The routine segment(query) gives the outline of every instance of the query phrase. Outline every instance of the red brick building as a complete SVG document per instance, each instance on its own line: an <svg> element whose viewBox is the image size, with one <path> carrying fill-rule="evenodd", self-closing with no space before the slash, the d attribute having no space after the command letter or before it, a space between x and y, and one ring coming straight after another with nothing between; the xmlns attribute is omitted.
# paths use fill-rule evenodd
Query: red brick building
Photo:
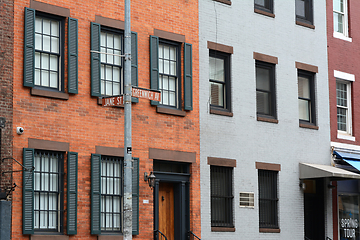
<svg viewBox="0 0 360 240"><path fill-rule="evenodd" d="M335 166L355 172L359 173L360 148L360 97L358 93L360 90L360 84L359 82L360 70L358 66L360 61L360 44L359 46L360 32L356 29L360 22L360 18L357 12L360 8L360 2L355 0L350 0L340 1L332 0L327 2L328 66L329 70L330 112L331 142L333 157L332 162ZM359 222L358 206L360 202L359 184L359 180L345 180L332 183L337 187L332 191L333 197L333 232L334 240L343 239L358 238L358 228L357 224L352 224ZM343 224L348 221L350 224Z"/></svg>
<svg viewBox="0 0 360 240"><path fill-rule="evenodd" d="M25 171L13 173L13 181L20 186L13 192L12 209L12 239L42 239L52 237L58 239L117 239L122 235L124 128L124 109L120 107L101 107L101 97L123 94L123 59L118 56L124 53L124 1L84 1L14 0L14 10L13 121L13 157L25 166ZM170 239L186 239L189 230L200 236L199 120L198 91L198 4L196 0L180 1L144 1L132 0L131 5L132 55L132 84L140 87L161 90L162 102L151 102L145 99L133 99L132 113L133 199L133 239L152 239L160 231ZM144 180L144 174L154 173L156 180L153 189ZM23 134L17 134L16 127L24 128ZM13 165L15 170L22 170L19 165Z"/></svg>

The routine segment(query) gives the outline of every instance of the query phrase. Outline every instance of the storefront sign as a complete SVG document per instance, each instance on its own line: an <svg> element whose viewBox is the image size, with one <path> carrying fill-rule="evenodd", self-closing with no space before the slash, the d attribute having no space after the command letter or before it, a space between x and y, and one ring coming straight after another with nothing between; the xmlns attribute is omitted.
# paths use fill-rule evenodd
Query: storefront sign
<svg viewBox="0 0 360 240"><path fill-rule="evenodd" d="M343 234L340 234L346 238L344 239L356 239L356 230L358 227L358 221L359 220L350 218L348 219L342 219L340 220L341 226L341 231L343 231Z"/></svg>

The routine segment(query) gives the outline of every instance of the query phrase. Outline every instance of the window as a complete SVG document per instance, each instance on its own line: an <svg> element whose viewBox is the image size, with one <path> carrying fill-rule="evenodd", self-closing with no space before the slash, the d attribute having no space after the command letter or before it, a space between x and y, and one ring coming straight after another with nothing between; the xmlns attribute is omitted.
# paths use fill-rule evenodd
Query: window
<svg viewBox="0 0 360 240"><path fill-rule="evenodd" d="M352 133L352 128L351 107L351 83L347 81L345 81L337 80L336 85L337 108L337 128L339 132L342 132L351 135Z"/></svg>
<svg viewBox="0 0 360 240"><path fill-rule="evenodd" d="M158 30L154 30L158 35L166 37L169 36L173 39L170 40L164 39L157 36L150 36L150 88L156 90L161 90L161 101L151 101L151 105L159 105L159 107L164 107L174 111L168 111L169 114L180 114L178 110L192 110L192 45L184 42L185 36ZM180 54L183 49L183 55ZM183 59L183 64L181 63L181 59ZM184 74L181 74L182 70ZM183 100L182 97L182 92L183 94ZM182 85L184 89L182 90Z"/></svg>
<svg viewBox="0 0 360 240"><path fill-rule="evenodd" d="M295 0L296 4L295 9L296 7L296 21L298 21L301 23L303 23L311 25L313 24L313 9L312 0Z"/></svg>
<svg viewBox="0 0 360 240"><path fill-rule="evenodd" d="M103 28L101 32L100 45L101 52L108 54L101 54L101 95L110 96L114 96L119 95L123 93L123 58L118 55L123 55L123 36L120 32L112 31L106 31Z"/></svg>
<svg viewBox="0 0 360 240"><path fill-rule="evenodd" d="M256 61L256 90L257 112L258 116L263 116L277 119L276 112L276 105L275 82L275 65L273 64L263 62L259 61Z"/></svg>
<svg viewBox="0 0 360 240"><path fill-rule="evenodd" d="M99 154L92 154L91 159L91 234L96 234L98 235L112 233L119 234L123 232L123 193L124 189L123 176L123 157L117 156L107 156ZM132 199L133 221L132 223L133 227L133 235L138 233L139 230L138 225L139 220L138 217L138 201L139 197L138 186L139 182L138 181L138 159L133 157L133 170Z"/></svg>
<svg viewBox="0 0 360 240"><path fill-rule="evenodd" d="M60 72L61 72L61 66L60 61L63 61L63 56L62 58L63 50L62 41L60 37L63 34L60 34L63 27L63 22L58 19L53 19L45 17L40 16L36 16L35 21L35 85L54 89L61 90L63 83Z"/></svg>
<svg viewBox="0 0 360 240"><path fill-rule="evenodd" d="M101 161L101 231L121 231L122 229L121 225L122 213L123 212L122 207L123 172L122 168L123 166L123 162L121 158L108 157L102 156Z"/></svg>
<svg viewBox="0 0 360 240"><path fill-rule="evenodd" d="M345 36L348 36L348 25L347 6L347 0L333 0L333 16L334 28L334 32L339 33Z"/></svg>
<svg viewBox="0 0 360 240"><path fill-rule="evenodd" d="M42 150L37 150L29 148L24 148L23 153L23 162L26 169L31 169L23 172L23 234L46 233L63 233L63 227L65 224L67 235L75 235L77 231L77 161L78 157L77 153L72 152L68 152L66 161L67 165L66 173L67 177L65 184L64 173L64 162L65 152L64 143L59 143L64 145L59 147L54 145L53 147L61 149L61 152ZM66 193L67 197L66 206L64 210L64 184L66 187ZM35 140L40 141L39 145L43 146L45 142L50 143L50 141ZM66 212L66 222L64 225L64 212Z"/></svg>
<svg viewBox="0 0 360 240"><path fill-rule="evenodd" d="M179 96L178 98L179 93L180 85L179 87L180 72L181 66L179 56L179 46L168 43L162 42L160 40L159 47L159 89L161 92L161 99L160 104L166 106L178 108L179 106Z"/></svg>
<svg viewBox="0 0 360 240"><path fill-rule="evenodd" d="M67 90L70 93L78 93L78 64L77 60L78 56L77 27L77 20L67 16L57 16L48 14L25 7L25 22L24 26L25 30L24 39L24 86L43 90L47 90L61 92L65 92L65 80L64 76L65 62L65 19L68 17L67 32L68 65ZM50 96L68 99L60 94L54 94ZM45 7L50 9L54 6L49 5ZM61 7L56 7L54 12ZM63 11L68 12L68 8ZM43 6L40 2L39 6Z"/></svg>
<svg viewBox="0 0 360 240"><path fill-rule="evenodd" d="M229 167L210 166L211 190L211 227L234 227L233 220L233 204L232 181L232 173L233 168Z"/></svg>
<svg viewBox="0 0 360 240"><path fill-rule="evenodd" d="M212 109L224 110L230 112L231 110L230 103L231 105L231 99L230 95L231 91L230 86L230 56L231 55L211 50L210 49L209 64L209 71L210 93L210 105Z"/></svg>
<svg viewBox="0 0 360 240"><path fill-rule="evenodd" d="M316 125L315 99L314 80L314 74L310 72L299 70L298 71L298 93L299 115L299 119L300 123L309 123L313 125Z"/></svg>
<svg viewBox="0 0 360 240"><path fill-rule="evenodd" d="M277 171L264 170L258 169L258 177L259 199L259 228L279 228L278 223L278 188L277 190L278 185L277 181L278 173Z"/></svg>
<svg viewBox="0 0 360 240"><path fill-rule="evenodd" d="M271 13L273 13L273 0L254 0L254 5L255 9L261 10L264 11Z"/></svg>
<svg viewBox="0 0 360 240"><path fill-rule="evenodd" d="M35 151L34 162L35 169L34 170L34 231L61 231L60 228L62 220L63 203L63 184L62 177L63 155L60 153L53 152Z"/></svg>

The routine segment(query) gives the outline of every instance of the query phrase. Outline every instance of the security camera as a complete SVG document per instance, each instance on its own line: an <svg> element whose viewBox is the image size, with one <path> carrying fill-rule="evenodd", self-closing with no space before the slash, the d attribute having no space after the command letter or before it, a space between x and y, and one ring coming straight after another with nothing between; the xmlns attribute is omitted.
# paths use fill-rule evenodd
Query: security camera
<svg viewBox="0 0 360 240"><path fill-rule="evenodd" d="M24 128L22 127L17 127L17 131L16 129L17 134L21 135L22 134L24 133Z"/></svg>

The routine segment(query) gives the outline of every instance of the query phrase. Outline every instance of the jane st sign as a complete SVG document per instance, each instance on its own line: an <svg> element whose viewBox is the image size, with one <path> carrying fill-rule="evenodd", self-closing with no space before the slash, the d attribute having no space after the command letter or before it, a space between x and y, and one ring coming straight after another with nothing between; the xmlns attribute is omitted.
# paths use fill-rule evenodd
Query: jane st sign
<svg viewBox="0 0 360 240"><path fill-rule="evenodd" d="M142 98L155 101L160 101L161 99L161 92L157 90L151 90L142 88L132 87L132 97ZM123 105L124 101L123 95L119 95L121 96L107 97L103 98L102 101L102 106L107 107L115 106L119 106Z"/></svg>

